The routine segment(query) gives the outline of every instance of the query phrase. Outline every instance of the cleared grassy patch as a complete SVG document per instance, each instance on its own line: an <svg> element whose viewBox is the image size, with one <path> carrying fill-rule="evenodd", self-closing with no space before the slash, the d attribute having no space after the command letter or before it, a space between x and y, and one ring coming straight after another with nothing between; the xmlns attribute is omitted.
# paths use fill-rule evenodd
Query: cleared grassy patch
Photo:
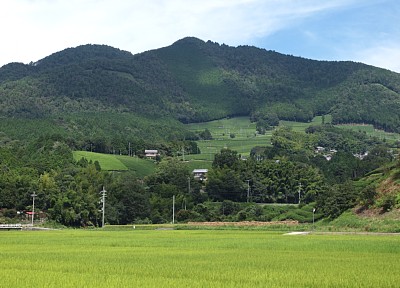
<svg viewBox="0 0 400 288"><path fill-rule="evenodd" d="M209 161L213 161L215 154L220 152L221 149L226 148L237 151L241 155L246 156L250 155L251 149L256 146L266 146L270 145L270 140L272 135L272 131L268 131L265 135L260 135L256 133L256 123L251 123L248 117L237 117L235 118L229 118L201 123L188 124L187 127L192 131L203 131L207 128L211 133L214 139L210 140L205 140L197 141L198 146L202 154L194 155L188 155L187 159L198 159Z"/></svg>
<svg viewBox="0 0 400 288"><path fill-rule="evenodd" d="M102 169L105 170L121 171L128 170L128 167L121 162L115 155L108 154L104 154L92 152L82 151L74 151L73 154L75 160L78 161L82 158L85 158L89 161L98 161Z"/></svg>
<svg viewBox="0 0 400 288"><path fill-rule="evenodd" d="M88 231L80 230L33 232L28 231L10 232L2 232L0 239L0 263L2 287L209 287L397 287L400 280L399 270L400 266L400 237L376 235L372 236L358 235L308 235L290 236L262 231L222 230L196 230L190 231L172 230Z"/></svg>
<svg viewBox="0 0 400 288"><path fill-rule="evenodd" d="M132 157L120 155L104 154L92 152L82 151L73 151L74 160L79 161L82 157L87 159L89 161L98 161L100 165L103 170L114 171L135 171L138 177L143 177L150 174L154 172L155 166L154 161L146 159L142 159L137 157Z"/></svg>
<svg viewBox="0 0 400 288"><path fill-rule="evenodd" d="M153 173L156 165L155 164L153 160L146 159L142 159L138 157L132 157L121 155L117 155L116 158L122 162L130 171L135 171L137 176L139 177L143 177L149 175Z"/></svg>

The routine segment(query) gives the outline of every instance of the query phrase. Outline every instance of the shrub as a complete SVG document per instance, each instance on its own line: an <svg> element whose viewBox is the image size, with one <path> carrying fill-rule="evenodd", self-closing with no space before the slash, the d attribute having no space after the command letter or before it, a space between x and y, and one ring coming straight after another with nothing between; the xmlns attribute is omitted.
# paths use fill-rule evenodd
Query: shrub
<svg viewBox="0 0 400 288"><path fill-rule="evenodd" d="M17 216L17 212L16 209L4 209L3 211L3 215L8 218L15 218Z"/></svg>
<svg viewBox="0 0 400 288"><path fill-rule="evenodd" d="M376 203L378 207L382 208L383 212L387 212L389 211L395 206L396 202L396 196L392 194L384 194Z"/></svg>
<svg viewBox="0 0 400 288"><path fill-rule="evenodd" d="M204 221L204 218L198 213L194 211L190 210L179 210L177 213L176 217L177 221L182 222L194 221L199 222Z"/></svg>
<svg viewBox="0 0 400 288"><path fill-rule="evenodd" d="M221 214L226 216L229 215L235 214L239 211L240 207L241 206L237 203L230 200L224 200L221 204L220 210Z"/></svg>

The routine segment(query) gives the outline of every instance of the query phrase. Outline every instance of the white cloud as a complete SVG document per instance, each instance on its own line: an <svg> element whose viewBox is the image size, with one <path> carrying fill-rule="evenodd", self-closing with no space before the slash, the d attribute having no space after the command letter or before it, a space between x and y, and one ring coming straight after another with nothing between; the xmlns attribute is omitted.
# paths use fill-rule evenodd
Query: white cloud
<svg viewBox="0 0 400 288"><path fill-rule="evenodd" d="M399 63L400 55L400 43L396 44L390 44L368 48L364 50L358 52L354 57L354 61L357 61L371 65L387 69L400 73L400 61Z"/></svg>
<svg viewBox="0 0 400 288"><path fill-rule="evenodd" d="M365 2L361 0L334 0L330 1L310 0L193 0L155 0L149 1L139 0L1 0L0 9L3 13L0 22L2 29L2 39L0 47L0 66L13 61L26 63L38 60L50 54L67 48L89 43L96 44L106 44L135 53L166 46L186 36L193 36L206 40L210 40L235 46L255 43L254 39L266 37L282 29L289 29L309 17L334 10L344 9Z"/></svg>

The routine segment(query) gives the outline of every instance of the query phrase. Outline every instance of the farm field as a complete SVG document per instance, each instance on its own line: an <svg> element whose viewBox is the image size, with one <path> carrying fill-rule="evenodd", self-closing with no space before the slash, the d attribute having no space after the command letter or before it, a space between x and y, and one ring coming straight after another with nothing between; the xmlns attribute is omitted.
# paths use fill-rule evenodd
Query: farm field
<svg viewBox="0 0 400 288"><path fill-rule="evenodd" d="M184 158L191 159L213 161L214 155L224 148L228 148L235 151L244 156L249 156L252 148L256 146L263 146L270 145L270 140L272 135L272 131L268 131L265 135L256 134L256 123L251 123L248 117L237 117L233 118L229 118L217 120L209 122L189 124L186 126L193 131L203 131L207 128L211 133L214 139L210 140L205 140L197 141L198 146L202 154L192 155L188 155ZM230 136L234 134L234 139Z"/></svg>
<svg viewBox="0 0 400 288"><path fill-rule="evenodd" d="M194 155L189 155L185 156L185 160L194 159L208 161L213 161L215 154L219 152L222 148L228 148L236 151L243 156L249 156L252 148L256 146L269 146L271 141L272 131L268 131L265 135L256 134L256 123L251 123L248 117L237 117L233 118L228 118L209 122L188 124L188 128L193 131L203 131L207 128L211 133L214 139L197 141L198 146L202 154ZM346 125L336 125L336 127L364 132L368 135L391 141L400 140L400 133L390 133L374 129L373 125L360 125L348 124ZM291 128L297 132L303 132L311 125L322 124L322 116L317 116L310 122L280 121L280 126L286 126ZM325 115L325 123L331 123L331 115ZM236 136L233 138L229 137L232 133Z"/></svg>
<svg viewBox="0 0 400 288"><path fill-rule="evenodd" d="M191 171L197 168L204 168L209 169L216 153L219 153L221 149L226 148L236 151L244 157L248 157L252 148L256 146L269 146L271 141L272 131L268 131L265 135L256 134L256 124L250 122L249 117L238 117L234 118L221 119L210 122L187 124L190 131L203 131L207 128L211 133L214 139L197 141L201 154L182 155L178 157L188 162L188 169ZM81 157L85 157L86 159L99 162L102 169L112 171L124 171L128 170L135 171L140 178L150 174L154 171L155 165L153 161L122 155L103 154L84 151L74 151L74 158L78 161ZM400 140L400 134L396 133L389 133L373 129L372 125L349 125L337 125L337 127L359 131L365 131L366 135L374 136L391 141ZM302 132L308 127L313 124L322 124L322 116L316 116L313 121L308 123L289 121L280 121L280 125L290 127L295 131ZM329 115L325 115L325 123L329 123L331 120ZM232 139L231 134L235 135Z"/></svg>
<svg viewBox="0 0 400 288"><path fill-rule="evenodd" d="M1 287L397 287L400 280L400 237L385 235L308 235L287 236L277 232L231 230L134 230L129 231L73 230L0 232L0 263Z"/></svg>
<svg viewBox="0 0 400 288"><path fill-rule="evenodd" d="M217 120L209 122L188 124L187 127L192 131L203 131L207 128L211 133L214 139L197 141L201 154L185 156L185 159L189 160L197 159L195 160L213 161L214 155L224 148L228 148L236 151L241 155L245 157L249 156L252 148L256 146L269 146L270 144L273 131L269 131L264 135L256 134L256 123L251 123L248 117L236 117ZM312 122L308 123L289 121L280 121L280 125L290 127L295 131L303 131L308 127L313 124L321 123L323 117L319 116L314 118ZM234 138L230 137L232 133L235 137Z"/></svg>
<svg viewBox="0 0 400 288"><path fill-rule="evenodd" d="M391 141L399 141L400 139L400 134L398 133L394 133L386 132L382 130L375 129L372 125L367 124L363 125L359 124L341 124L335 126L337 127L354 130L354 131L358 131L365 132L367 135L379 138L380 139L385 139Z"/></svg>

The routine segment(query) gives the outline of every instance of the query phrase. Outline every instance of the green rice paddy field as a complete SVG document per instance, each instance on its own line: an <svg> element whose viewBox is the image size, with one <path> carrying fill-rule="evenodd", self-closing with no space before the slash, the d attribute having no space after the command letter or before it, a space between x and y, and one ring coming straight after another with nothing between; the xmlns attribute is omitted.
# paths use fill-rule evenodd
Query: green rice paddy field
<svg viewBox="0 0 400 288"><path fill-rule="evenodd" d="M399 287L400 279L400 236L386 235L306 235L288 236L281 233L249 230L134 230L129 231L71 230L35 231L0 231L0 287L213 287Z"/></svg>

